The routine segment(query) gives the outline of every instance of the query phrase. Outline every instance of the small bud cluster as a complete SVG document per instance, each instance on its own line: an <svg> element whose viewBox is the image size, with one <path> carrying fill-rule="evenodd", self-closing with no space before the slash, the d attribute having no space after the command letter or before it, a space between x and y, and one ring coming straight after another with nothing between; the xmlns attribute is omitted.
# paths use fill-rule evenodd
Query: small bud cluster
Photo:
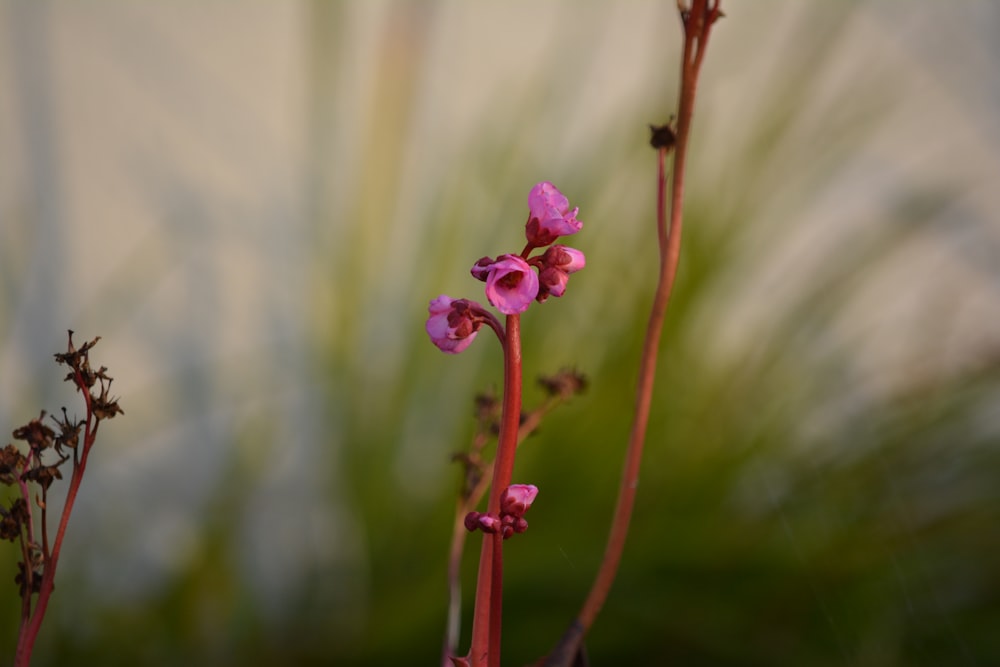
<svg viewBox="0 0 1000 667"><path fill-rule="evenodd" d="M506 539L510 538L513 534L525 532L529 526L523 516L530 507L538 493L538 489L534 485L514 484L505 489L501 497L501 507L499 516L487 513L471 512L467 514L464 521L466 529L470 531L481 530L486 533L494 534L499 533Z"/></svg>

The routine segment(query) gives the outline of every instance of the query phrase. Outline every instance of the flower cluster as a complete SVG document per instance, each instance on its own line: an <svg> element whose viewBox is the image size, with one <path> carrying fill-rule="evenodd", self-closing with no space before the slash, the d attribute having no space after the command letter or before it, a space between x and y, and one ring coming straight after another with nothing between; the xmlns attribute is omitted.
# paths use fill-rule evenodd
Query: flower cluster
<svg viewBox="0 0 1000 667"><path fill-rule="evenodd" d="M524 517L538 493L537 487L529 484L514 484L505 489L501 497L501 507L499 516L487 513L471 512L467 514L464 521L466 529L473 531L478 529L488 533L501 533L504 539L508 539L515 533L522 533L527 530L528 524Z"/></svg>
<svg viewBox="0 0 1000 667"><path fill-rule="evenodd" d="M550 182L542 182L533 187L528 198L529 214L525 229L527 243L521 254L502 254L494 258L484 256L473 265L471 272L474 277L486 283L485 291L488 302L506 316L524 313L533 301L544 302L550 296L564 295L570 274L583 269L587 260L581 251L554 242L561 237L579 232L583 223L576 218L578 208L570 209L568 199ZM459 353L468 346L484 322L500 332L499 322L477 302L463 299L454 300L442 294L430 302L426 329L433 343L444 352ZM542 254L530 256L535 248L546 248Z"/></svg>

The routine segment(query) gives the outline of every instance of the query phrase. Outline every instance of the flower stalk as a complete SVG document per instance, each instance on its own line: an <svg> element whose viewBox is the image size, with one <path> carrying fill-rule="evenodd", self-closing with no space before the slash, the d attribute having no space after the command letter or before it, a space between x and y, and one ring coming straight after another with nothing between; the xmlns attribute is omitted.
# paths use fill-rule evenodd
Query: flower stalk
<svg viewBox="0 0 1000 667"><path fill-rule="evenodd" d="M699 75L712 26L723 14L719 6L720 0L677 0L684 33L684 42L681 69L680 97L675 128L668 126L653 129L652 145L657 149L657 208L656 212L660 265L657 286L647 325L640 363L633 417L616 505L603 559L589 593L580 611L555 648L544 661L545 667L569 667L577 658L584 638L604 605L619 568L637 493L641 460L648 422L663 324L673 287L679 261L681 245L686 158ZM673 148L673 165L669 204L669 220L667 216L666 158Z"/></svg>

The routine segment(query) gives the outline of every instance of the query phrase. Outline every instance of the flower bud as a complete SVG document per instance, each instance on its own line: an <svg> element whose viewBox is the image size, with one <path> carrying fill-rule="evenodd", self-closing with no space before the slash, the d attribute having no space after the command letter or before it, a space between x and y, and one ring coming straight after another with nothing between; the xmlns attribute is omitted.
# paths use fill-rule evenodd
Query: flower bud
<svg viewBox="0 0 1000 667"><path fill-rule="evenodd" d="M528 196L529 217L526 227L526 238L533 247L542 247L550 244L560 237L578 232L582 227L582 222L576 219L578 208L570 209L568 200L551 182L541 182L533 187Z"/></svg>
<svg viewBox="0 0 1000 667"><path fill-rule="evenodd" d="M438 348L447 353L456 354L462 351L470 345L484 321L482 316L475 311L482 311L482 306L465 299L453 300L444 294L429 302L429 315L425 328L432 341Z"/></svg>
<svg viewBox="0 0 1000 667"><path fill-rule="evenodd" d="M473 532L479 528L479 521L481 514L475 511L471 511L464 517L464 526L468 531Z"/></svg>
<svg viewBox="0 0 1000 667"><path fill-rule="evenodd" d="M564 294L569 277L568 273L560 269L553 267L546 267L539 272L539 291L536 300L541 303L545 301L550 295L560 297Z"/></svg>
<svg viewBox="0 0 1000 667"><path fill-rule="evenodd" d="M501 506L501 513L513 515L516 518L520 518L530 507L538 493L538 487L528 484L513 484L506 489L501 496L500 502Z"/></svg>
<svg viewBox="0 0 1000 667"><path fill-rule="evenodd" d="M543 264L548 267L555 267L567 273L573 273L580 270L585 267L586 261L585 255L582 251L562 245L556 244L548 248L542 257Z"/></svg>
<svg viewBox="0 0 1000 667"><path fill-rule="evenodd" d="M501 530L501 522L497 517L486 514L481 514L479 517L479 527L486 533L495 534Z"/></svg>

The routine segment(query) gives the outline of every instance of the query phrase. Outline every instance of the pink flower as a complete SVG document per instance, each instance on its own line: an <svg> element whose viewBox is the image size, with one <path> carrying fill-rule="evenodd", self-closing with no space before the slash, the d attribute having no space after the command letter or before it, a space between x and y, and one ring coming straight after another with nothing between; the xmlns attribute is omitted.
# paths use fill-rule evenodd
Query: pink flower
<svg viewBox="0 0 1000 667"><path fill-rule="evenodd" d="M478 304L464 299L454 300L445 295L441 295L429 303L429 315L426 325L426 330L432 341L438 348L447 353L456 354L467 348L475 338L478 331L484 322L483 317L475 311L483 308Z"/></svg>
<svg viewBox="0 0 1000 667"><path fill-rule="evenodd" d="M516 518L522 518L524 514L530 507L538 493L538 487L528 484L512 484L503 493L500 501L502 514L511 515Z"/></svg>
<svg viewBox="0 0 1000 667"><path fill-rule="evenodd" d="M487 271L486 284L486 294L490 303L503 313L509 315L518 314L525 311L538 294L539 286L538 277L525 260L521 256L506 254L498 257L496 261L486 267L480 267L479 262L474 269L474 276L478 266L480 272Z"/></svg>
<svg viewBox="0 0 1000 667"><path fill-rule="evenodd" d="M576 219L578 208L570 210L568 200L551 182L541 182L533 187L528 197L529 217L526 227L526 236L529 243L535 247L545 246L553 242L559 237L576 233L582 228L582 222Z"/></svg>

